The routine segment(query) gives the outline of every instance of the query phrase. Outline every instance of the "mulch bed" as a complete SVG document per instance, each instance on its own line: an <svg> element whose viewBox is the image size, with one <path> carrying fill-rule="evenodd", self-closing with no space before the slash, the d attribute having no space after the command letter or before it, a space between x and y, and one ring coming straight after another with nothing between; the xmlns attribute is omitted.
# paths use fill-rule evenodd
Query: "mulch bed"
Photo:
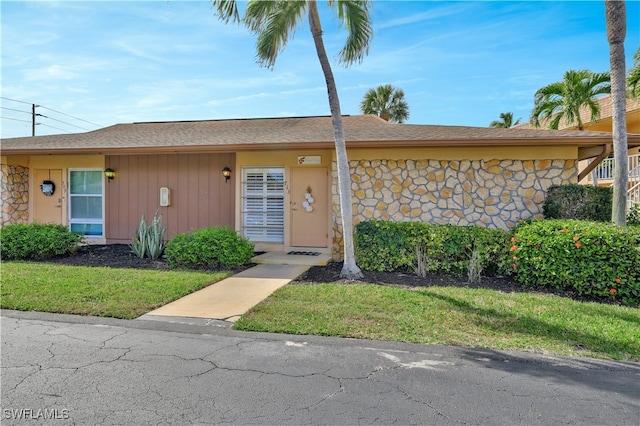
<svg viewBox="0 0 640 426"><path fill-rule="evenodd" d="M385 272L363 271L364 278L359 281L350 281L339 278L343 262L331 262L326 266L314 266L294 281L293 284L339 283L349 284L370 283L393 286L403 288L415 288L435 286L450 286L472 288L487 288L504 292L527 292L550 293L580 301L593 301L601 303L619 304L616 300L587 296L582 296L570 291L560 292L548 287L527 287L509 277L500 276L484 277L477 283L468 283L466 277L449 274L430 274L423 278L409 274L397 272ZM105 266L119 268L159 269L169 269L166 259L153 260L147 259L141 259L134 255L129 246L125 244L114 244L110 245L89 245L81 247L74 255L49 259L43 262L79 266ZM251 264L232 271L236 273L255 265Z"/></svg>
<svg viewBox="0 0 640 426"><path fill-rule="evenodd" d="M134 254L129 246L125 244L114 244L110 245L91 245L81 246L76 253L70 256L58 257L51 259L43 260L43 262L69 265L76 266L105 266L117 268L159 269L169 269L166 259L153 260L149 259L141 259Z"/></svg>

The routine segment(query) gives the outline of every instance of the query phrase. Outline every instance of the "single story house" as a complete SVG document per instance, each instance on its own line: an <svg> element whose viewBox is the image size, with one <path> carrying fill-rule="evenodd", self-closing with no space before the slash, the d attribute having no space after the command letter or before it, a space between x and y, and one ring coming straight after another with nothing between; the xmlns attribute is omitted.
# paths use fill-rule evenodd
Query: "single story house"
<svg viewBox="0 0 640 426"><path fill-rule="evenodd" d="M129 243L143 215L149 222L156 212L162 215L168 238L187 231L217 225L230 226L255 243L258 250L272 251L313 249L340 257L342 245L333 134L330 116L313 117L217 120L120 124L86 133L1 139L1 224L38 221L65 224L94 243ZM343 117L351 173L354 223L371 219L410 220L444 224L476 225L508 229L524 218L539 217L548 186L579 182L578 160L596 157L612 142L610 133L568 130L504 129L451 126L391 124L373 115ZM629 146L640 146L640 134L629 134Z"/></svg>

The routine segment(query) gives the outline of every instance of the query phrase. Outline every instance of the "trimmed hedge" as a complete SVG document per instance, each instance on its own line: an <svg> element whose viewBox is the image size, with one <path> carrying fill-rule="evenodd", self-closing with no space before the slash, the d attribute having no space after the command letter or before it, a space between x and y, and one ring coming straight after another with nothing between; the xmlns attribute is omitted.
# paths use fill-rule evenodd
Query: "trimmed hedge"
<svg viewBox="0 0 640 426"><path fill-rule="evenodd" d="M486 275L496 274L507 252L506 246L509 236L507 231L470 226L438 225L419 222L394 222L374 220L359 223L355 229L356 261L362 269L376 271L393 271L414 272L418 261L418 247L423 255L426 272L434 272L468 274L470 260L475 249L478 256L478 261Z"/></svg>
<svg viewBox="0 0 640 426"><path fill-rule="evenodd" d="M10 225L0 228L0 257L5 260L44 259L52 258L58 256L68 255L74 253L77 249L78 244L83 239L78 235L70 232L68 228L62 225L50 224L30 223L32 224L16 224Z"/></svg>
<svg viewBox="0 0 640 426"><path fill-rule="evenodd" d="M576 219L606 222L610 222L612 215L612 187L598 187L575 184L568 185L552 185L547 192L547 196L543 205L543 214L546 219Z"/></svg>
<svg viewBox="0 0 640 426"><path fill-rule="evenodd" d="M510 261L516 279L524 284L540 286L551 286L559 290L575 290L580 294L619 299L629 304L640 304L640 227L617 227L612 224L574 220L541 220L521 224L514 231L510 246Z"/></svg>
<svg viewBox="0 0 640 426"><path fill-rule="evenodd" d="M254 252L254 245L234 231L226 227L212 227L190 232L179 234L168 242L165 248L165 254L170 268L216 268L220 267L227 268L232 268L248 264L253 256Z"/></svg>

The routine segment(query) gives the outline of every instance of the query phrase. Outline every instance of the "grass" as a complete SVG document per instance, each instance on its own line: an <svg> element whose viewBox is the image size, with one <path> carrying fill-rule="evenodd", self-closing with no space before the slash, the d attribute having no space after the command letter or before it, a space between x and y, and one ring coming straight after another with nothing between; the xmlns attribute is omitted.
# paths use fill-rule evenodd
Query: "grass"
<svg viewBox="0 0 640 426"><path fill-rule="evenodd" d="M213 273L189 271L168 271L133 269L121 269L101 267L81 267L28 262L2 262L2 277L0 307L7 309L88 315L132 319L188 294L205 287L227 277L229 273L223 272Z"/></svg>
<svg viewBox="0 0 640 426"><path fill-rule="evenodd" d="M269 332L334 336L381 340L388 340L509 350L528 351L632 361L640 361L640 309L614 305L579 302L557 296L531 293L504 293L492 290L451 287L434 287L411 290L371 284L355 285L333 284L285 286L251 310L235 323L234 329Z"/></svg>
<svg viewBox="0 0 640 426"><path fill-rule="evenodd" d="M272 332L400 341L586 356L627 361L640 361L640 309L604 304L579 302L552 295L532 293L504 293L492 290L451 287L432 287L413 290L370 284L286 285L251 310L235 323L234 329ZM219 273L83 267L27 262L3 262L0 307L9 309L103 316L132 319L183 296L227 277L229 273Z"/></svg>

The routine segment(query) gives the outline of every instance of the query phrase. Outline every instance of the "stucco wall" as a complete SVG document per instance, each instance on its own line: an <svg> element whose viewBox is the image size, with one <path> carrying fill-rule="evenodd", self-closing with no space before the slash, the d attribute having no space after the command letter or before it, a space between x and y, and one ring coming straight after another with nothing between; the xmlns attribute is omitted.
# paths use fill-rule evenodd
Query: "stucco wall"
<svg viewBox="0 0 640 426"><path fill-rule="evenodd" d="M504 159L482 160L403 160L363 159L350 161L352 180L354 225L360 222L372 219L400 221L418 221L441 224L472 225L495 228L509 229L516 225L519 220L541 216L547 188L554 184L576 183L578 173L576 161L569 159L519 160ZM333 240L334 258L340 259L343 245L337 186L337 171L335 161L332 168L333 180L332 190Z"/></svg>
<svg viewBox="0 0 640 426"><path fill-rule="evenodd" d="M0 164L0 226L18 223L27 223L29 219L29 169L26 167L14 165L3 164Z"/></svg>

